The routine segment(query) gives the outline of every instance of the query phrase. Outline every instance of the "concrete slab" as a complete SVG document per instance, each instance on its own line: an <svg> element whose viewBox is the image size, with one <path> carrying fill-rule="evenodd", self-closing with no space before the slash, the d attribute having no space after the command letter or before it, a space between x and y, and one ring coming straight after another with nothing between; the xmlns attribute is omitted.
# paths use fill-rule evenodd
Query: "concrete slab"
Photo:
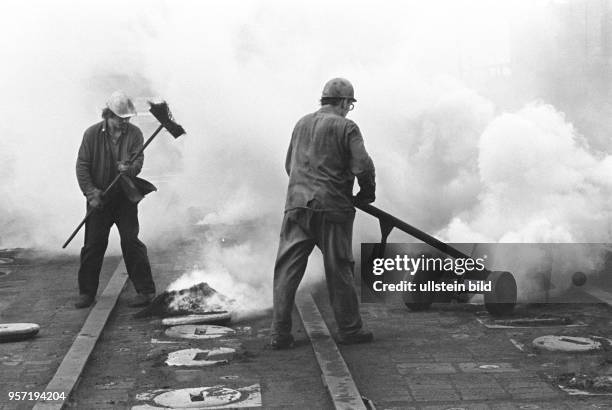
<svg viewBox="0 0 612 410"><path fill-rule="evenodd" d="M38 401L32 409L37 410L61 410L78 381L87 361L95 346L125 284L127 277L123 263L120 263L113 274L101 296L91 310L80 332L51 380L45 389L46 392L61 392L65 393L64 399L57 401Z"/></svg>
<svg viewBox="0 0 612 410"><path fill-rule="evenodd" d="M296 305L309 338L312 344L315 355L322 372L322 378L329 391L336 410L353 410L366 409L360 394L344 361L321 316L313 299L310 294L302 293L296 298Z"/></svg>

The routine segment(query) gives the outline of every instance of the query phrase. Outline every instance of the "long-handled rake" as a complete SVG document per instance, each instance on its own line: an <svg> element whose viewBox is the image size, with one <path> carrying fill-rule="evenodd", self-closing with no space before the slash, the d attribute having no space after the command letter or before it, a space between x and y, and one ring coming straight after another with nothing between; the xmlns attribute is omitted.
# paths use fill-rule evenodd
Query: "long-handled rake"
<svg viewBox="0 0 612 410"><path fill-rule="evenodd" d="M160 124L153 134L149 137L140 150L132 154L127 163L128 166L132 164L144 151L161 130L165 128L175 139L186 133L183 127L175 122L169 109L168 104L164 101L161 102L157 103L149 102L150 107L149 111L160 123ZM62 248L66 248L66 247L76 235L96 208L90 208L83 219L63 245ZM121 178L124 173L119 173L101 195L104 197L108 193Z"/></svg>

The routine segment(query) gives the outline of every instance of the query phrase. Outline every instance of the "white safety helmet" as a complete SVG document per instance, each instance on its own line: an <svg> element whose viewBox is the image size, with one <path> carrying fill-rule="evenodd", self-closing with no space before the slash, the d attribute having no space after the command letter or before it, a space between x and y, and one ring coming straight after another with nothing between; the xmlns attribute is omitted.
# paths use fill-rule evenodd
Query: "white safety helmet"
<svg viewBox="0 0 612 410"><path fill-rule="evenodd" d="M105 105L116 115L121 118L128 118L137 115L134 105L131 99L122 91L114 91Z"/></svg>

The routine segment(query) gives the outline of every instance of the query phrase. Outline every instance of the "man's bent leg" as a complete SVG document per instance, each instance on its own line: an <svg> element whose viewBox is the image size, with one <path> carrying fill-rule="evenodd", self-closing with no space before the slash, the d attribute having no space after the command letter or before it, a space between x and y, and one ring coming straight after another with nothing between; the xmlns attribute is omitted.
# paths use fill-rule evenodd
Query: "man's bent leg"
<svg viewBox="0 0 612 410"><path fill-rule="evenodd" d="M326 278L330 302L333 309L340 337L354 335L362 329L362 322L359 310L359 302L354 281L354 261L352 253L352 232L354 213L350 212L324 212L317 224L318 235L318 244L323 254Z"/></svg>
<svg viewBox="0 0 612 410"><path fill-rule="evenodd" d="M272 337L288 337L291 332L292 322L291 318L296 292L306 269L308 257L314 247L314 242L308 231L309 210L297 209L285 213L282 225L278 252L274 270L273 297L274 304L273 309Z"/></svg>
<svg viewBox="0 0 612 410"><path fill-rule="evenodd" d="M154 294L156 290L152 275L146 245L138 239L139 227L137 204L131 202L123 196L118 199L119 203L115 212L115 221L119 231L121 242L121 247L128 275L132 282L136 291L141 294Z"/></svg>
<svg viewBox="0 0 612 410"><path fill-rule="evenodd" d="M112 223L112 219L108 211L104 209L98 209L93 212L87 220L85 226L85 236L84 245L81 250L80 259L80 267L78 273L79 294L95 297L98 289L100 272L103 262L104 255L108 244L108 237Z"/></svg>

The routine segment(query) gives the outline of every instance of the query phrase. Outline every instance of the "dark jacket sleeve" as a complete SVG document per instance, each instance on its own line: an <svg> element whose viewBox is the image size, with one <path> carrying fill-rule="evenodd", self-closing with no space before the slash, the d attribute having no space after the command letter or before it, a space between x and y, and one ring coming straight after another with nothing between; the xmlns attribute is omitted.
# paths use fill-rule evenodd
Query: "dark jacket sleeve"
<svg viewBox="0 0 612 410"><path fill-rule="evenodd" d="M79 186L85 196L89 195L98 188L94 185L91 174L91 166L93 159L93 140L94 134L88 129L84 134L77 158L76 167L76 174Z"/></svg>
<svg viewBox="0 0 612 410"><path fill-rule="evenodd" d="M143 147L144 140L142 132L138 127L134 127L133 130L133 138L132 138L128 153L130 158ZM136 176L140 173L143 166L144 160L144 153L142 153L136 157L136 158L129 168L127 174L131 176Z"/></svg>
<svg viewBox="0 0 612 410"><path fill-rule="evenodd" d="M285 164L285 169L288 176L290 175L291 168L292 154L292 149L296 131L294 128L289 146L287 152Z"/></svg>
<svg viewBox="0 0 612 410"><path fill-rule="evenodd" d="M350 152L350 169L352 173L357 179L360 187L360 191L357 195L358 198L366 202L373 202L375 198L375 191L376 187L375 178L375 168L372 160L365 148L364 140L358 127L355 123L349 120L347 127L347 134Z"/></svg>

